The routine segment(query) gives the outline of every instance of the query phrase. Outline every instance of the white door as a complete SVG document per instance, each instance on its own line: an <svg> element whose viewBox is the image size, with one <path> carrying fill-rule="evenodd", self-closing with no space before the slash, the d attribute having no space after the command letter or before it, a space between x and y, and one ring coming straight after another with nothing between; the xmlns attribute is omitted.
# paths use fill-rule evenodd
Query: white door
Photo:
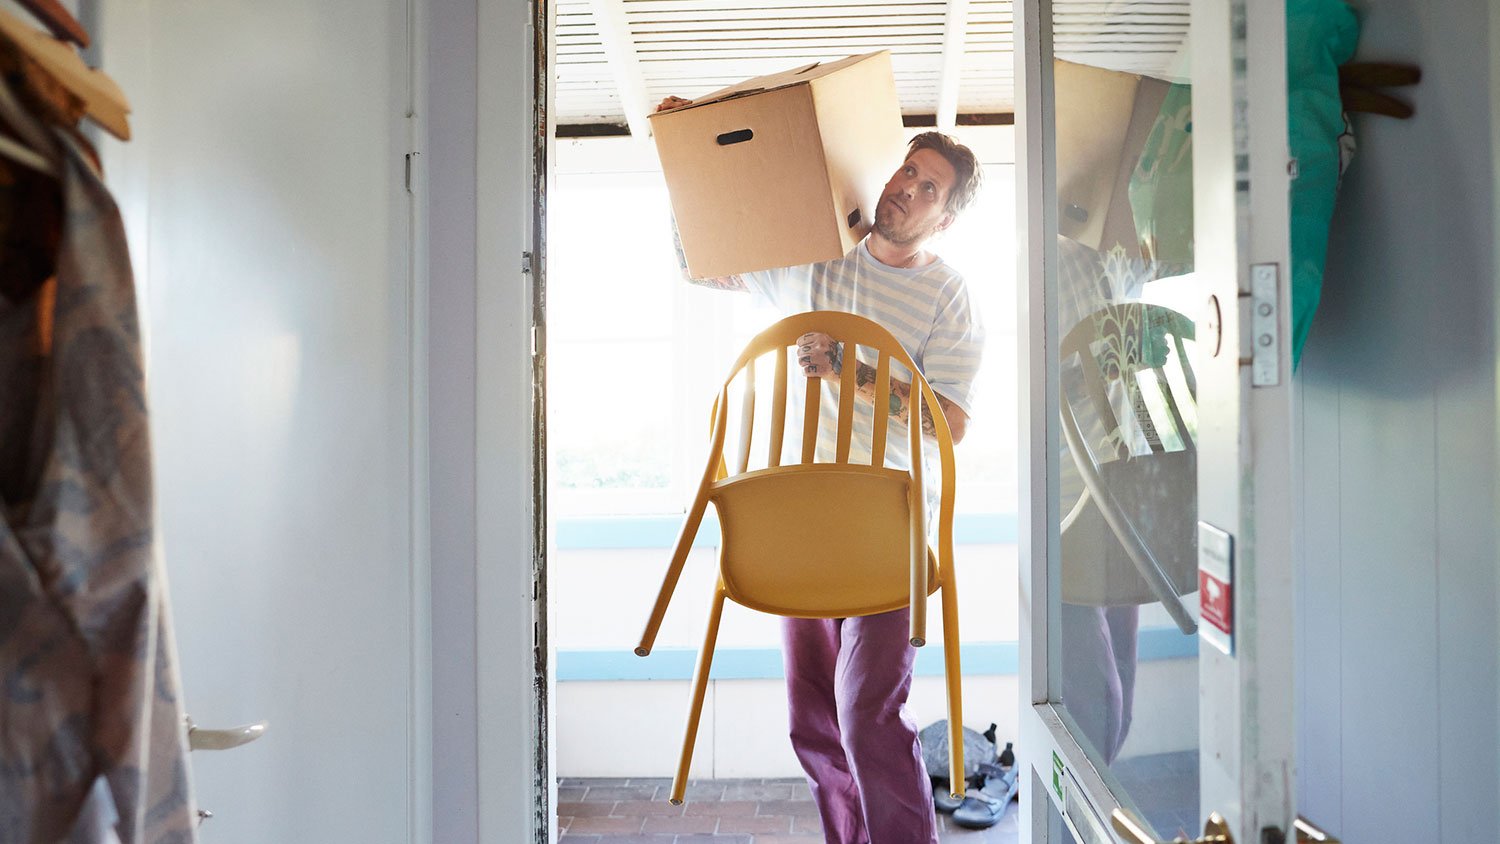
<svg viewBox="0 0 1500 844"><path fill-rule="evenodd" d="M1016 13L1021 268L1021 364L1028 374L1022 400L1022 499L1023 693L1023 827L1032 842L1142 842L1200 838L1216 812L1228 841L1280 841L1295 819L1288 314L1288 157L1283 6L1234 0L1109 4L1076 0L1017 0Z"/></svg>
<svg viewBox="0 0 1500 844"><path fill-rule="evenodd" d="M190 759L197 803L215 815L202 826L202 840L231 844L422 841L431 759L423 759L426 662L419 439L425 433L412 394L421 387L418 291L408 262L412 211L404 180L409 106L408 4L402 0L324 3L138 0L95 4L101 65L119 82L134 106L131 143L102 142L106 173L128 225L146 332L160 546L168 569L186 711L205 728L268 721L264 738L228 752L195 752Z"/></svg>

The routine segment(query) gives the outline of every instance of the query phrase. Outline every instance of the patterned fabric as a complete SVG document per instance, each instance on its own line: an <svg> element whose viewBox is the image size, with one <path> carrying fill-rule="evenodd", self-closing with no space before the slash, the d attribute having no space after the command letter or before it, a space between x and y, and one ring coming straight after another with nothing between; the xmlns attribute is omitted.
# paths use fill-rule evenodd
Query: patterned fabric
<svg viewBox="0 0 1500 844"><path fill-rule="evenodd" d="M926 266L905 269L886 266L873 257L863 241L842 258L822 263L745 274L741 276L752 291L770 300L777 309L788 315L813 310L841 311L868 317L892 332L917 364L933 389L968 413L972 413L976 377L980 367L985 333L961 275L940 260ZM832 460L837 420L836 386L825 381L820 411L819 460ZM850 460L869 463L873 434L873 413L868 403L857 403ZM905 469L909 464L906 427L893 423L889 429L886 465ZM912 376L900 364L892 364L892 377L909 382ZM875 358L861 350L860 359L872 365Z"/></svg>
<svg viewBox="0 0 1500 844"><path fill-rule="evenodd" d="M119 212L97 172L71 137L55 134L65 217L56 278L21 301L0 300L0 593L0 843L113 840L105 831L79 823L91 791L114 806L89 805L89 815L118 815L115 833L123 844L187 844L196 840L196 822L186 757L187 747L164 584L154 545L153 508L144 382L133 282Z"/></svg>

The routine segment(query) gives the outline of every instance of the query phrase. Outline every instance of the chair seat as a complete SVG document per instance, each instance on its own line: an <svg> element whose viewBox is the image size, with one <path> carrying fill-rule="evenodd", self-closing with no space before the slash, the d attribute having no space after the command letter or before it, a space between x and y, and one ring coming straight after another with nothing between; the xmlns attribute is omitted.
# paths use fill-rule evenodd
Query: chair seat
<svg viewBox="0 0 1500 844"><path fill-rule="evenodd" d="M1196 451L1177 451L1135 456L1098 465L1104 483L1168 577L1177 596L1197 591L1196 502ZM1063 602L1092 606L1124 606L1145 604L1160 601L1092 500L1061 536L1061 576Z"/></svg>
<svg viewBox="0 0 1500 844"><path fill-rule="evenodd" d="M909 606L911 582L911 524L908 494L911 478L908 472L865 465L816 463L753 471L714 483L708 494L718 513L722 534L721 574L728 598L753 609L787 616L832 618L868 615ZM935 558L929 548L929 591L938 588Z"/></svg>

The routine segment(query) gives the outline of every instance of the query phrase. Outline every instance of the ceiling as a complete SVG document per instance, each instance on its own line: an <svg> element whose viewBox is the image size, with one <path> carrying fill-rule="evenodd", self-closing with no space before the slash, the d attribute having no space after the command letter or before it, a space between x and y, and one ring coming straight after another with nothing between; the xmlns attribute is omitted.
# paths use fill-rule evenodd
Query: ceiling
<svg viewBox="0 0 1500 844"><path fill-rule="evenodd" d="M950 125L958 114L986 123L1014 111L1012 0L922 0L875 2L852 0L556 0L554 122L560 134L645 132L645 116L664 96L696 97L751 77L881 49L890 49L902 111L909 121ZM1187 36L1190 0L1052 0L1057 57L1115 69L1166 76Z"/></svg>

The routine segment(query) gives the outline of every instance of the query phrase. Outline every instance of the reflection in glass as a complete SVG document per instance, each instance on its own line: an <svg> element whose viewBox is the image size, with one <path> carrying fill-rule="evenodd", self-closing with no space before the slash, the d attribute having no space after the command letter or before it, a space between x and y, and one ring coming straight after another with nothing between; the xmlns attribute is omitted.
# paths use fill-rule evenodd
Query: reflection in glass
<svg viewBox="0 0 1500 844"><path fill-rule="evenodd" d="M1061 632L1062 704L1079 737L1120 799L1148 821L1161 839L1200 828L1197 802L1196 390L1194 321L1202 296L1194 290L1191 87L1187 84L1188 11L1185 3L1152 4L1149 14L1135 7L1057 1L1054 9L1057 242L1055 327L1059 337Z"/></svg>

